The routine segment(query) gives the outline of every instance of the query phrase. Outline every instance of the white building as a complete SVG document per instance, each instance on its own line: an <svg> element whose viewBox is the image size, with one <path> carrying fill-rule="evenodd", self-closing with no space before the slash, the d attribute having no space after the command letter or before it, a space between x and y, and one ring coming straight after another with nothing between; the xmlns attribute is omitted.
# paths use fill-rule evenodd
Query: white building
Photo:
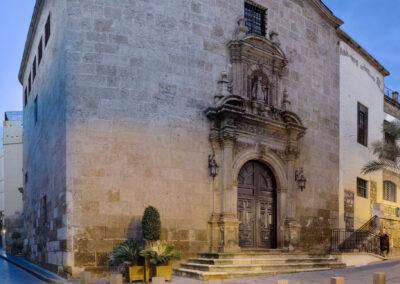
<svg viewBox="0 0 400 284"><path fill-rule="evenodd" d="M389 73L370 55L344 32L340 32L340 91L340 177L340 211L343 215L340 226L347 229L358 228L371 218L371 209L370 198L376 197L376 190L381 191L382 179L382 173L376 173L369 175L362 175L361 170L364 165L373 158L370 148L372 142L383 140L382 126L384 119L384 102L383 97L384 79ZM362 184L367 184L366 190L362 190Z"/></svg>
<svg viewBox="0 0 400 284"><path fill-rule="evenodd" d="M385 138L383 127L385 121L392 121L400 116L400 104L396 101L384 97L384 78L390 74L378 61L343 31L339 31L340 45L340 150L339 199L339 227L349 232L360 229L376 233L381 232L386 232L390 235L392 252L397 255L400 251L399 233L400 219L396 215L396 209L400 207L397 191L400 184L400 179L395 173L388 171L378 171L371 174L362 174L362 168L370 161L375 159L371 147L374 142L381 141Z"/></svg>
<svg viewBox="0 0 400 284"><path fill-rule="evenodd" d="M21 216L23 207L22 202L23 175L22 168L22 112L6 112L5 115L3 125L3 141L4 163L4 208L5 220L4 225L9 237L14 231L20 231L21 225Z"/></svg>

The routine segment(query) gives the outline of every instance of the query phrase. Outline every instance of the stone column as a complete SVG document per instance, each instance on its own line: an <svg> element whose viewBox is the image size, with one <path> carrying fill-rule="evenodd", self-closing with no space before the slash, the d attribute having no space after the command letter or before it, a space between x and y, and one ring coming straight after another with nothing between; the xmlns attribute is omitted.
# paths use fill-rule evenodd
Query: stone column
<svg viewBox="0 0 400 284"><path fill-rule="evenodd" d="M298 190L295 180L295 161L298 155L297 140L296 138L297 134L293 130L289 129L289 137L288 144L286 149L287 169L288 186L287 201L286 209L285 230L285 245L284 247L290 251L294 250L298 245L299 240L300 226L297 221L296 216L296 190Z"/></svg>
<svg viewBox="0 0 400 284"><path fill-rule="evenodd" d="M234 139L233 135L226 135L222 140L221 144L222 150L222 161L221 174L222 182L221 203L221 213L219 221L219 225L221 234L221 239L219 251L224 252L233 252L240 251L239 245L239 222L237 218L237 210L236 206L237 200L236 193L234 189L233 178L233 159Z"/></svg>
<svg viewBox="0 0 400 284"><path fill-rule="evenodd" d="M285 238L285 222L287 214L286 210L287 204L287 189L285 188L279 188L277 193L277 207L278 205L277 228L278 232L277 233L277 248L284 248L285 244L284 240Z"/></svg>

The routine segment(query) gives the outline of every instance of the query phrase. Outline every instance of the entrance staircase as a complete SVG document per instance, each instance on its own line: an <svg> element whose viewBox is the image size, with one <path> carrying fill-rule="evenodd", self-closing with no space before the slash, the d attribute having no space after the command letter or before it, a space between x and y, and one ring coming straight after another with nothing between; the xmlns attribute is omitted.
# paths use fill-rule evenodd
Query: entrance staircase
<svg viewBox="0 0 400 284"><path fill-rule="evenodd" d="M251 277L311 271L317 271L338 268L344 268L346 265L338 261L335 257L328 255L323 255L299 253L285 253L279 250L273 250L253 251L249 250L238 253L200 253L197 258L189 259L187 263L182 264L181 267L174 270L176 275L204 280Z"/></svg>

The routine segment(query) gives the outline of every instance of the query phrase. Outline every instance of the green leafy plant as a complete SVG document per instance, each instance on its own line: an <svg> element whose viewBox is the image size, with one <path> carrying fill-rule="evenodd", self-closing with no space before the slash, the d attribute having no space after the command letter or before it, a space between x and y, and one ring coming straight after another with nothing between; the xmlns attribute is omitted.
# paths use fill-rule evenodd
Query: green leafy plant
<svg viewBox="0 0 400 284"><path fill-rule="evenodd" d="M384 169L392 171L396 173L400 173L400 147L397 142L400 140L400 122L385 122L383 128L386 138L384 141L379 141L372 144L372 149L375 156L375 159L367 163L362 169L362 173L367 174L381 170L385 170Z"/></svg>
<svg viewBox="0 0 400 284"><path fill-rule="evenodd" d="M127 278L128 276L128 267L135 265L139 265L145 262L143 258L140 254L142 248L138 242L132 239L129 239L119 244L117 247L116 246L110 256L109 261L111 266L116 266L121 273Z"/></svg>
<svg viewBox="0 0 400 284"><path fill-rule="evenodd" d="M151 206L150 206L145 209L142 221L142 225L143 235L144 239L150 242L152 242L156 241L160 239L161 230L161 226L160 215L157 209Z"/></svg>
<svg viewBox="0 0 400 284"><path fill-rule="evenodd" d="M120 244L115 248L110 256L110 260L111 264L115 265L119 265L125 263L127 263L131 265L137 264L138 262L141 258L140 252L142 249L138 242L132 239L128 239Z"/></svg>
<svg viewBox="0 0 400 284"><path fill-rule="evenodd" d="M146 258L154 265L165 265L169 263L171 261L180 259L180 255L179 254L173 246L163 241L158 241L146 249L141 251L141 255Z"/></svg>

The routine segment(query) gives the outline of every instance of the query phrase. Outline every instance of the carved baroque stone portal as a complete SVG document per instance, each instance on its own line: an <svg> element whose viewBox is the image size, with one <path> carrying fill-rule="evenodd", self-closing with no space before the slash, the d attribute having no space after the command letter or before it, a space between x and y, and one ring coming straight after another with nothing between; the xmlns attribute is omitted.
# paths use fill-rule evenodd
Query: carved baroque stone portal
<svg viewBox="0 0 400 284"><path fill-rule="evenodd" d="M217 162L220 166L219 174L215 177L213 191L214 209L210 221L210 251L237 252L241 247L252 248L280 248L295 249L298 243L299 228L297 224L293 192L298 189L295 182L295 164L300 151L298 142L305 133L306 129L297 115L290 110L289 96L281 84L288 62L284 54L277 44L263 37L252 35L246 36L240 27L240 20L235 39L227 44L230 51L231 71L222 73L219 83L219 93L215 96L214 105L205 111L211 123L210 139ZM257 167L249 166L251 161L262 163L266 168L261 172L248 173L249 183L244 183L239 177L247 166L246 172ZM273 186L264 187L262 181L254 181L254 179L261 179L266 176L274 180ZM269 222L264 221L267 207ZM271 193L263 194L265 187ZM259 206L262 202L266 206Z"/></svg>

